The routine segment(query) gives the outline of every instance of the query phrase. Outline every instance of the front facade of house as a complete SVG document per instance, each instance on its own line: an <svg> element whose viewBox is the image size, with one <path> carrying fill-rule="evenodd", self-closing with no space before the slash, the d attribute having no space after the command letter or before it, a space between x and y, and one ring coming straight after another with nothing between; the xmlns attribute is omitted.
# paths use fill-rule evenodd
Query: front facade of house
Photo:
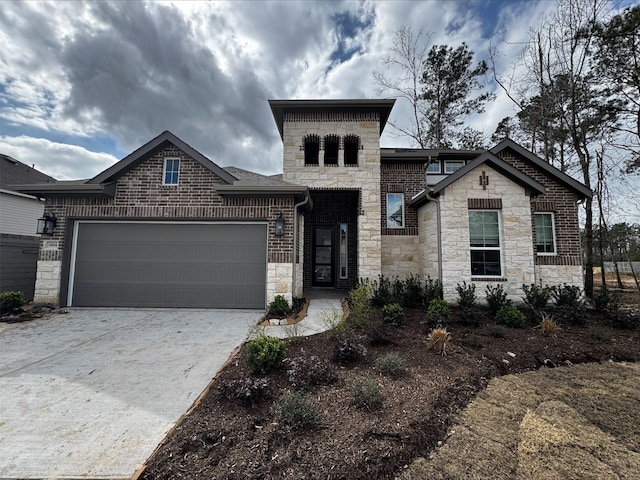
<svg viewBox="0 0 640 480"><path fill-rule="evenodd" d="M488 151L453 151L380 148L380 139L394 100L277 100L269 102L284 145L282 177L267 177L231 167L223 169L171 133L166 131L91 180L46 186L29 184L20 191L46 197L45 210L59 219L54 234L41 244L35 302L66 306L93 306L263 308L277 295L300 298L308 288L350 289L361 279L376 280L379 275L405 277L412 274L442 279L446 298L455 298L455 286L463 281L476 283L479 290L498 281L515 300L522 296L521 285L532 283L583 285L577 204L592 192L508 139Z"/></svg>

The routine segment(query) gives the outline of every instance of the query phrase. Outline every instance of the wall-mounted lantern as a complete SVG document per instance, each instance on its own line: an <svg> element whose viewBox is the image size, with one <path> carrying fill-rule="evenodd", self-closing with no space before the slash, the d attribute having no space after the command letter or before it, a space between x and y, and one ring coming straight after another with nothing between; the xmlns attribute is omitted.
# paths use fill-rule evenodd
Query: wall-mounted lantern
<svg viewBox="0 0 640 480"><path fill-rule="evenodd" d="M277 237L281 237L285 235L284 234L285 221L281 212L277 218L276 217L275 224L275 234Z"/></svg>
<svg viewBox="0 0 640 480"><path fill-rule="evenodd" d="M57 222L57 217L53 214L44 213L42 217L37 220L37 234L44 235L53 235L53 231L56 226Z"/></svg>

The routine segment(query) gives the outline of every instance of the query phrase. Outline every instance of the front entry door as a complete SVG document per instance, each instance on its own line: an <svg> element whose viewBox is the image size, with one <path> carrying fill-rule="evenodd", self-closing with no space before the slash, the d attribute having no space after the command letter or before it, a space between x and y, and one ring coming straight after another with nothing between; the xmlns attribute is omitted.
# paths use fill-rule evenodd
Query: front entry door
<svg viewBox="0 0 640 480"><path fill-rule="evenodd" d="M313 250L312 254L313 262L313 277L312 285L317 286L334 287L334 246L335 226L314 226L313 231Z"/></svg>

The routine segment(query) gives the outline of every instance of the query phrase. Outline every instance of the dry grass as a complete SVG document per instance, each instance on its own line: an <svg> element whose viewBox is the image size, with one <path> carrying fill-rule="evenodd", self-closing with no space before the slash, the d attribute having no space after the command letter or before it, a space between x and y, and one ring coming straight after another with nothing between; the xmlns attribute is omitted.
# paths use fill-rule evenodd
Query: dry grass
<svg viewBox="0 0 640 480"><path fill-rule="evenodd" d="M458 425L451 429L448 440L427 459L418 459L398 478L404 480L421 478L438 479L513 479L517 480L586 479L600 480L636 478L640 468L640 392L637 387L640 381L640 364L587 364L507 376L492 380L487 389L478 396L461 415Z"/></svg>
<svg viewBox="0 0 640 480"><path fill-rule="evenodd" d="M429 348L437 351L437 353L443 356L446 355L446 350L449 345L451 340L451 336L446 328L439 327L431 330L428 336L428 344Z"/></svg>

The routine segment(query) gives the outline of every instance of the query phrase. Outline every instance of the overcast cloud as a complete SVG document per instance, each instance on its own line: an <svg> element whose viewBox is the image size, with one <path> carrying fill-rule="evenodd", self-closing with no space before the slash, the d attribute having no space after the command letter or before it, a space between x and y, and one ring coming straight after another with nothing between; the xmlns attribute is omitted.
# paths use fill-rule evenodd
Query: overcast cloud
<svg viewBox="0 0 640 480"><path fill-rule="evenodd" d="M556 3L551 1L519 1L481 0L473 1L338 1L128 2L63 1L41 2L2 2L0 18L0 150L59 179L90 178L167 129L222 166L233 165L268 174L281 172L281 141L266 100L297 98L374 98L389 96L377 93L371 71L380 69L398 27L411 24L433 34L431 43L457 45L465 40L476 53L476 61L486 57L490 43L502 50L501 65L505 70L521 49L530 28ZM484 114L469 119L469 124L491 136L501 118L514 113L511 102L498 90L498 96ZM388 128L382 140L384 146L409 146L407 138L394 138ZM407 106L398 101L392 115L397 123L408 117Z"/></svg>

